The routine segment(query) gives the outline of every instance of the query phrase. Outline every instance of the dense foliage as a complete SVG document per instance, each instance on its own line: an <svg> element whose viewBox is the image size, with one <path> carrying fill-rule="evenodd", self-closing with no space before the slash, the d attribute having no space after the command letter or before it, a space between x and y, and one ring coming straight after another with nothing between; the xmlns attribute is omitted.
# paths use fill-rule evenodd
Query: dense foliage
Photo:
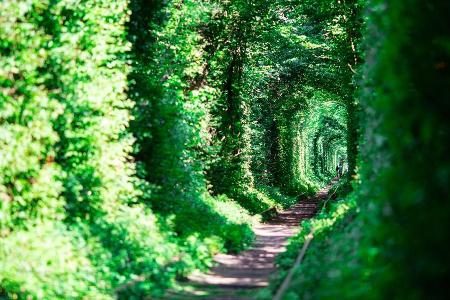
<svg viewBox="0 0 450 300"><path fill-rule="evenodd" d="M172 283L193 271L210 267L212 255L221 251L236 252L248 247L255 238L251 227L271 208L281 209L313 194L337 175L337 169L343 176L333 191L339 201L327 200L317 217L301 225L301 230L278 261L281 271L263 298L277 288L312 228L316 236L301 267L297 270L285 299L405 299L440 298L448 272L448 178L450 168L448 157L449 28L449 4L444 1L322 0L83 0L2 0L0 7L0 299L139 299L161 295Z"/></svg>
<svg viewBox="0 0 450 300"><path fill-rule="evenodd" d="M274 290L292 264L305 238L313 228L315 237L300 268L296 270L293 280L284 299L445 299L448 294L448 255L447 251L449 222L448 211L449 164L448 153L449 128L447 119L450 76L448 66L450 56L449 45L450 40L449 3L444 1L372 1L368 2L365 10L366 26L363 45L365 61L358 76L360 87L357 97L362 106L359 169L358 176L355 182L355 192L347 196L343 193L339 196L341 200L326 207L316 219L303 223L301 232L292 241L288 251L279 258L278 263L284 271L273 283Z"/></svg>
<svg viewBox="0 0 450 300"><path fill-rule="evenodd" d="M253 237L250 226L254 221L247 212L225 196L211 197L208 192L198 157L207 140L206 127L197 127L206 117L201 106L215 93L212 88L200 87L188 92L183 88L184 76L195 77L201 64L202 40L195 25L204 21L206 12L195 13L188 4L180 11L178 2L156 7L160 10L151 15L140 2L92 0L81 3L77 1L4 1L1 5L1 71L1 204L0 294L4 297L51 299L62 298L82 298L99 299L117 296L127 298L148 294L157 294L177 276L181 276L193 269L208 266L212 254L222 250L236 251L248 245ZM173 63L167 51L174 43L174 31L187 25L179 20L188 20L190 24L179 41L187 42L176 46L184 52L176 74L164 74ZM138 32L134 22L145 23L152 35L145 45L137 45L148 32ZM158 120L145 109L137 110L151 100L157 103L151 109L162 119ZM153 82L159 75L167 77L167 83L156 86ZM155 149L150 157L141 155L149 144ZM147 130L156 121L166 125ZM154 53L162 55L155 60L150 59ZM147 166L152 169L151 177L146 171ZM133 116L134 122L129 130L129 122ZM160 69L160 73L147 72Z"/></svg>

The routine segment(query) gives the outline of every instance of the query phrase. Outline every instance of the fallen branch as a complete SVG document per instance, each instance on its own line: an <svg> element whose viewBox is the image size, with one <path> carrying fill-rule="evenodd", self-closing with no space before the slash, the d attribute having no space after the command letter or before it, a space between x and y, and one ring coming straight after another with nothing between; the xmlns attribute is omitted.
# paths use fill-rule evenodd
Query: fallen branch
<svg viewBox="0 0 450 300"><path fill-rule="evenodd" d="M271 219L275 217L278 213L277 207L275 206L273 206L271 207L260 213L260 214L262 217L263 221L266 221Z"/></svg>
<svg viewBox="0 0 450 300"><path fill-rule="evenodd" d="M283 282L277 292L273 300L281 300L288 287L294 273L295 269L297 269L300 265L309 246L314 236L313 235L314 230L311 230L311 231L307 237L306 235L305 242L301 250L294 264L289 271L288 275L285 278Z"/></svg>

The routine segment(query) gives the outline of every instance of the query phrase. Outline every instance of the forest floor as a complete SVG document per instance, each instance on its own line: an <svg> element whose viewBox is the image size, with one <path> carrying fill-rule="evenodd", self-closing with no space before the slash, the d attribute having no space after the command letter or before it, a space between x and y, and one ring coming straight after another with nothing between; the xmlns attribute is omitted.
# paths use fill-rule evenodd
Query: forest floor
<svg viewBox="0 0 450 300"><path fill-rule="evenodd" d="M304 200L281 212L271 221L255 226L254 231L256 235L256 240L250 249L236 254L217 254L214 259L216 265L207 273L196 273L191 275L188 281L177 289L168 291L164 299L171 299L175 300L188 299L233 300L241 300L254 299L259 289L268 286L270 275L276 271L275 264L275 257L284 250L289 238L298 232L300 221L313 217L316 213L319 200L327 197L329 190L334 182L325 187L314 196Z"/></svg>

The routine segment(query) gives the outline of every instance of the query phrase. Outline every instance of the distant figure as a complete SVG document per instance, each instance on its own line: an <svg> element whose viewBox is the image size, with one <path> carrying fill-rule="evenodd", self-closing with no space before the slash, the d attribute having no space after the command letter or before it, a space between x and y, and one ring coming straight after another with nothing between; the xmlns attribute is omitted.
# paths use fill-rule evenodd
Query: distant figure
<svg viewBox="0 0 450 300"><path fill-rule="evenodd" d="M339 178L341 177L343 173L344 162L345 161L341 158L337 166L336 165L336 169L337 177Z"/></svg>
<svg viewBox="0 0 450 300"><path fill-rule="evenodd" d="M338 179L341 175L341 169L339 163L336 167L336 171Z"/></svg>

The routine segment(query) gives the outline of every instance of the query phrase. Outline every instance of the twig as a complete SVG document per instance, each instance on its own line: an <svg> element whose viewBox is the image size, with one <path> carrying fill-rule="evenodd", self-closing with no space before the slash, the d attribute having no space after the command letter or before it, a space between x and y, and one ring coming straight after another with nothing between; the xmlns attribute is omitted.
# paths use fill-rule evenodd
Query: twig
<svg viewBox="0 0 450 300"><path fill-rule="evenodd" d="M355 74L357 74L357 73L351 65L352 64L348 64L349 67L351 71Z"/></svg>

